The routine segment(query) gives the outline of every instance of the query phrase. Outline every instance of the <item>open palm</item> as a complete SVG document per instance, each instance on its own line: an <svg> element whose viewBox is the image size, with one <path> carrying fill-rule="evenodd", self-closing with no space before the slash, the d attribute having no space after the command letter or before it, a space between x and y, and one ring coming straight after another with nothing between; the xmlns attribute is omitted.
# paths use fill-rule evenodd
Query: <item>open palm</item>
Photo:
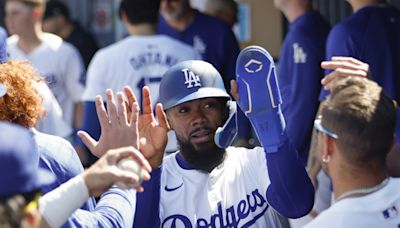
<svg viewBox="0 0 400 228"><path fill-rule="evenodd" d="M142 152L146 159L148 159L152 168L156 168L161 164L167 142L168 138L167 134L170 129L166 116L161 104L156 104L156 114L158 118L158 122L156 119L153 112L153 107L151 99L150 92L149 88L145 86L142 90L142 94L143 98L142 103L142 114L139 115L138 122L139 134L140 140L139 148L141 152ZM136 98L132 90L129 86L124 87L124 91L128 99L128 104L137 104ZM129 113L130 108L128 108Z"/></svg>
<svg viewBox="0 0 400 228"><path fill-rule="evenodd" d="M110 89L106 91L107 99L107 112L105 109L101 95L96 97L96 110L101 128L101 135L98 141L94 140L89 134L83 131L78 132L78 134L84 143L86 145L93 155L100 158L107 150L123 147L132 146L139 149L138 117L139 115L139 106L135 103L130 109L130 115L128 119L126 105L122 93L117 93L118 107L115 102L113 93Z"/></svg>

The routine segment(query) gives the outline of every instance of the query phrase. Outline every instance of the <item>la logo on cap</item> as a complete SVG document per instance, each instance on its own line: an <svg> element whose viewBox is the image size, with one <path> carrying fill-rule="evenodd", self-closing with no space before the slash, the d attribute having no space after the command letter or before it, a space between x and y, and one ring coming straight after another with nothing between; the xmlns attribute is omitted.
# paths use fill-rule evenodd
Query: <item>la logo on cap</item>
<svg viewBox="0 0 400 228"><path fill-rule="evenodd" d="M197 75L192 71L189 70L185 68L186 69L182 69L183 74L184 72L185 78L185 83L187 86L187 88L197 87L201 87L200 79L198 75Z"/></svg>

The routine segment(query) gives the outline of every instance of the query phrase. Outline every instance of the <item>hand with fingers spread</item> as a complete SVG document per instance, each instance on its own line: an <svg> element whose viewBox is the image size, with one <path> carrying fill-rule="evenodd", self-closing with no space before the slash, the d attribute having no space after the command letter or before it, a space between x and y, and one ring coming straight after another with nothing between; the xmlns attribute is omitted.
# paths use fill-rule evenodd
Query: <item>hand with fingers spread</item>
<svg viewBox="0 0 400 228"><path fill-rule="evenodd" d="M351 76L366 77L370 78L370 73L368 64L356 59L352 57L332 57L330 61L324 61L321 63L321 67L326 70L334 70L327 75L321 80L321 84L328 90L332 89L331 88L332 82L337 80L343 77Z"/></svg>
<svg viewBox="0 0 400 228"><path fill-rule="evenodd" d="M128 117L126 105L122 92L117 93L117 99L118 105L116 104L112 90L108 89L106 92L107 98L107 112L104 106L102 96L96 96L96 110L101 128L101 135L99 141L94 140L89 134L83 131L79 131L78 134L84 143L95 156L100 157L108 150L128 146L132 146L135 148L139 148L139 142L138 138L139 136L137 122L139 114L139 107L136 102L130 107L129 120Z"/></svg>
<svg viewBox="0 0 400 228"><path fill-rule="evenodd" d="M139 185L139 181L140 177L133 173L125 170L123 170L117 167L118 162L123 159L129 158L137 161L141 165L142 169L143 180L149 180L150 176L151 168L148 162L138 150L132 147L126 147L107 151L94 165L93 165L82 174L82 176L88 188L90 196L99 196L109 188L113 184L117 182L121 182L129 186L138 186L134 188L141 193L144 190L142 186Z"/></svg>
<svg viewBox="0 0 400 228"><path fill-rule="evenodd" d="M166 114L163 109L162 105L159 102L156 106L156 114L159 122L157 122L153 112L153 105L151 99L150 93L150 89L146 86L142 90L142 94L143 98L142 103L142 112L138 119L138 124L140 140L140 144L139 146L140 150L143 154L149 161L151 166L154 168L158 167L161 164L168 138L167 134L170 129L167 119ZM137 106L137 100L132 90L128 85L124 89L129 104ZM128 107L128 112L133 108Z"/></svg>

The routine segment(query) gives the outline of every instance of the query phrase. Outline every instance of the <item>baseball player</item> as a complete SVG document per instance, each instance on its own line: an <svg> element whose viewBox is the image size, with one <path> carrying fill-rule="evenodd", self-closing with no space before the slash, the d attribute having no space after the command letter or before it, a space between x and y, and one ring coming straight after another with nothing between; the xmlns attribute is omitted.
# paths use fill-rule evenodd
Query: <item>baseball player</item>
<svg viewBox="0 0 400 228"><path fill-rule="evenodd" d="M56 179L52 184L44 186L41 190L46 193L75 177L81 174L84 170L75 150L67 140L59 137L42 133L38 131L34 128L44 111L40 95L34 85L34 81L38 79L33 68L29 63L10 60L0 65L0 97L0 120L17 124L29 129L33 138L36 143L39 156L39 167L43 168L55 174ZM95 200L92 196L83 204L79 205L82 209L75 211L67 220L63 227L76 227L77 225L88 226L100 226L107 227L114 226L127 227L132 226L133 220L133 216L132 212L135 208L136 196L136 192L132 191L124 191L116 188L108 191L96 206ZM61 210L59 206L50 210L56 214ZM134 142L134 135L130 134L130 141ZM17 143L14 139L12 143Z"/></svg>
<svg viewBox="0 0 400 228"><path fill-rule="evenodd" d="M372 78L387 91L388 95L397 101L400 101L400 81L397 76L400 71L400 65L395 63L400 62L400 47L397 42L400 38L400 14L399 10L392 6L383 3L386 1L378 0L369 1L363 0L347 0L352 7L354 14L332 28L327 41L326 52L326 59L330 61L333 56L346 56L353 57L365 63L369 64ZM327 91L323 91L320 98L321 100L327 95ZM370 23L365 23L367 19Z"/></svg>
<svg viewBox="0 0 400 228"><path fill-rule="evenodd" d="M47 1L46 8L43 19L43 31L55 34L61 37L62 39L76 47L82 57L86 69L90 61L98 49L97 43L93 35L82 27L79 22L75 21L71 18L71 14L69 9L65 2L59 1Z"/></svg>
<svg viewBox="0 0 400 228"><path fill-rule="evenodd" d="M177 0L173 1L165 0L161 0L161 15L158 27L159 32L179 40L190 45L202 55L202 59L212 64L220 73L224 81L225 88L230 88L230 80L234 79L236 59L240 50L239 45L231 28L223 21L218 18L205 14L191 7L189 0ZM238 109L238 127L237 142L239 145L248 146L248 140L251 136L251 127L249 122L242 112Z"/></svg>
<svg viewBox="0 0 400 228"><path fill-rule="evenodd" d="M27 60L38 70L39 74L44 76L46 81L56 98L62 109L64 119L70 128L75 128L80 127L81 115L81 98L84 87L81 80L84 73L84 67L80 56L77 50L71 45L64 42L59 36L42 32L42 16L44 12L45 0L8 0L4 2L6 15L5 20L7 28L12 35L7 41L9 54L11 59L23 60Z"/></svg>
<svg viewBox="0 0 400 228"><path fill-rule="evenodd" d="M43 105L46 110L46 115L39 121L37 123L36 127L39 131L63 137L70 135L72 131L71 127L63 120L63 116L61 108L58 103L56 99L46 84L40 82L34 84L43 99ZM9 57L7 50L7 45L6 41L7 37L5 30L0 27L0 64L6 63L8 61Z"/></svg>
<svg viewBox="0 0 400 228"><path fill-rule="evenodd" d="M334 201L333 205L314 219L306 228L316 227L400 227L400 179L388 177L385 159L395 142L394 132L396 121L396 103L374 82L362 77L348 77L333 83L331 93L321 107L320 115L315 121L315 127L318 132L318 139L319 155L322 161L323 168L329 173L333 183Z"/></svg>
<svg viewBox="0 0 400 228"><path fill-rule="evenodd" d="M116 91L121 91L124 85L129 85L134 89L134 93L141 99L141 87L148 86L157 92L162 76L168 68L177 63L185 60L196 59L201 59L200 55L191 47L167 36L157 34L156 25L158 22L160 0L134 0L130 1L124 0L120 2L120 16L130 34L131 35L116 43L97 52L89 66L87 77L87 86L84 93L83 98L85 102L84 112L84 129L96 137L100 135L100 127L96 118L95 103L94 103L96 95L103 94L106 89L110 88ZM174 151L176 148L176 141L172 140L168 144L167 151ZM158 93L154 93L151 98L155 101L158 101ZM175 138L172 134L171 139Z"/></svg>
<svg viewBox="0 0 400 228"><path fill-rule="evenodd" d="M91 196L98 196L107 189L114 183L118 181L128 184L138 184L138 178L130 172L123 171L115 167L120 160L126 158L132 158L143 164L143 172L145 180L149 178L148 171L150 171L150 166L140 153L136 150L132 148L121 148L109 151L96 163L89 169L80 175L75 177L49 193L41 197L40 189L54 181L55 177L49 170L38 167L39 159L40 155L36 144L28 130L16 125L4 122L0 122L0 167L1 171L0 180L1 189L0 190L0 227L25 227L25 224L30 224L30 227L59 227L67 221L68 217L86 201ZM44 219L40 220L38 210ZM87 224L83 223L76 225L86 226ZM118 203L125 203L121 201Z"/></svg>
<svg viewBox="0 0 400 228"><path fill-rule="evenodd" d="M286 134L284 119L280 109L280 93L277 84L273 60L266 51L258 47L249 47L242 51L237 60L237 83L232 83L233 94L238 98L239 106L250 120L263 146L252 149L238 147L218 148L214 140L217 127L222 127L229 115L230 96L225 90L221 76L211 64L203 61L184 61L170 68L163 76L160 86L160 103L155 107L159 122L155 121L149 87L143 87L143 113L139 118L140 150L149 161L153 169L151 181L144 184L145 192L137 195L137 204L134 227L282 227L279 215L295 218L306 215L313 205L314 191L310 180L295 149ZM114 107L106 113L100 96L97 101L99 118L104 129L98 143L86 134L80 133L81 137L92 150L105 146L105 138L123 130L125 125L136 121L126 120L126 111L117 112ZM179 151L163 159L169 128L175 131L179 145ZM125 88L130 105L138 107L138 103L130 89ZM115 103L110 90L107 99L111 106ZM122 95L118 93L118 104L124 106Z"/></svg>
<svg viewBox="0 0 400 228"><path fill-rule="evenodd" d="M298 151L305 165L307 161L309 148L313 126L313 121L319 105L318 97L320 92L321 86L320 80L323 78L324 73L320 66L321 61L325 59L325 44L330 28L329 24L325 20L317 11L312 10L312 5L311 0L275 0L274 2L276 7L281 10L290 23L289 28L283 43L279 60L278 75L279 73L279 83L283 99L282 109L287 125L287 134Z"/></svg>

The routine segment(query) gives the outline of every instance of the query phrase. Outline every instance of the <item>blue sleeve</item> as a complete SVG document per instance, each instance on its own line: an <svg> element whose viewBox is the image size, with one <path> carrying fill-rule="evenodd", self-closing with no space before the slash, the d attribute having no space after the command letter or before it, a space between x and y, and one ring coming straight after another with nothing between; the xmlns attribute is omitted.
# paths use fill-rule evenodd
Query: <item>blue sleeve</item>
<svg viewBox="0 0 400 228"><path fill-rule="evenodd" d="M338 24L333 28L329 34L327 41L326 48L326 60L330 60L334 56L344 56L353 57L361 60L359 55L357 54L356 49L357 49L355 44L351 37L350 31L348 31L344 25ZM319 98L320 101L324 101L330 92L322 88ZM332 70L327 70L324 74L329 74Z"/></svg>
<svg viewBox="0 0 400 228"><path fill-rule="evenodd" d="M133 227L139 228L146 227L160 227L159 207L160 197L160 191L161 171L161 167L154 169L151 173L151 177L150 181L143 182L144 192L137 193L137 197L136 212Z"/></svg>
<svg viewBox="0 0 400 228"><path fill-rule="evenodd" d="M99 121L97 115L95 104L95 102L91 101L85 101L83 104L83 125L81 130L83 130L87 132L90 136L96 140L100 138L101 133L101 129ZM89 166L95 162L98 158L91 154L89 150L87 149L82 141L78 135L76 133L75 142L75 146L79 147L85 150L88 159L87 164L82 164L86 167Z"/></svg>
<svg viewBox="0 0 400 228"><path fill-rule="evenodd" d="M92 211L88 211L80 209L74 212L68 220L62 227L66 228L69 227L132 227L133 219L135 213L136 195L136 191L130 190L122 190L113 186L110 190L103 194L95 209Z"/></svg>
<svg viewBox="0 0 400 228"><path fill-rule="evenodd" d="M271 183L267 190L267 198L270 205L278 212L284 216L290 218L298 218L304 216L312 209L314 202L314 188L303 165L301 160L297 154L296 150L287 138L279 147L277 153L266 153L268 173Z"/></svg>
<svg viewBox="0 0 400 228"><path fill-rule="evenodd" d="M303 161L304 165L306 165L313 126L313 122L319 105L318 99L321 87L320 81L323 75L323 71L320 66L320 62L324 59L324 51L317 48L305 40L311 38L305 38L300 35L296 35L295 41L289 40L286 44L287 48L282 51L286 51L280 56L286 58L279 61L279 84L281 89L282 101L282 111L285 117L287 134ZM294 58L304 53L304 61ZM293 45L297 45L296 51L294 51Z"/></svg>
<svg viewBox="0 0 400 228"><path fill-rule="evenodd" d="M101 130L100 124L97 115L95 102L93 101L85 101L83 104L83 130L85 131L95 139L97 140L100 138Z"/></svg>

